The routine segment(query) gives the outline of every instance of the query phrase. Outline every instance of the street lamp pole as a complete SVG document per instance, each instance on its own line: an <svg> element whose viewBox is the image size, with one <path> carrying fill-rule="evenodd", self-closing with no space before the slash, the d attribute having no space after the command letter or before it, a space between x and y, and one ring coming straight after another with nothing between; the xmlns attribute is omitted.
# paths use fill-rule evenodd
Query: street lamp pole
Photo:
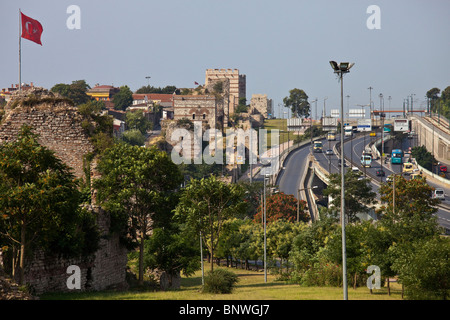
<svg viewBox="0 0 450 320"><path fill-rule="evenodd" d="M264 177L264 212L263 216L264 230L264 282L267 283L267 246L266 227L267 222L266 217L266 189L267 173Z"/></svg>
<svg viewBox="0 0 450 320"><path fill-rule="evenodd" d="M347 268L346 255L346 247L345 224L345 197L344 174L344 135L343 118L341 124L341 214L340 214L342 233L342 254L343 276L343 294L344 300L348 300ZM343 93L343 77L344 73L348 73L350 69L355 63L342 62L338 64L334 61L330 61L330 65L331 65L335 73L339 75L340 80L341 84L341 112L342 118L344 117L343 104L344 104Z"/></svg>

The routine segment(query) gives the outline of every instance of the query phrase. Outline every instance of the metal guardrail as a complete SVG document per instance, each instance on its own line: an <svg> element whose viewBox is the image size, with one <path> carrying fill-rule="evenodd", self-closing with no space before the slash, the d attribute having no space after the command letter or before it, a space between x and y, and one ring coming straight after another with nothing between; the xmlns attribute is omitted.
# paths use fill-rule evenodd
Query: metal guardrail
<svg viewBox="0 0 450 320"><path fill-rule="evenodd" d="M279 174L284 167L284 162L291 152L292 152L302 147L311 143L311 140L306 140L299 143L295 144L282 152L279 156L279 162L280 164L278 168L276 173L274 174L274 178L275 184L278 184L278 178ZM316 140L322 139L326 137L326 135L324 135L317 137L313 138L313 142Z"/></svg>

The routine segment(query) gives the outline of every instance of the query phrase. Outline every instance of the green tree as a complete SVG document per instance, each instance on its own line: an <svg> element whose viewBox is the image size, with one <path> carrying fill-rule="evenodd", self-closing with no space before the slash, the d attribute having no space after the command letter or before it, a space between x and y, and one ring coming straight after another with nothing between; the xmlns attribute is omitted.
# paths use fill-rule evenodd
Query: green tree
<svg viewBox="0 0 450 320"><path fill-rule="evenodd" d="M303 221L299 223L293 222L295 223L282 219L280 219L275 221L268 224L266 232L267 232L267 242L268 254L275 260L280 258L281 267L283 267L283 261L285 261L287 271L289 267L289 261L290 253L293 248L294 239L306 226Z"/></svg>
<svg viewBox="0 0 450 320"><path fill-rule="evenodd" d="M435 112L435 103L439 98L440 89L435 87L427 91L426 96L430 101L431 109L431 110Z"/></svg>
<svg viewBox="0 0 450 320"><path fill-rule="evenodd" d="M130 130L126 130L122 135L122 140L126 143L132 146L142 146L145 144L146 138L139 129L132 129Z"/></svg>
<svg viewBox="0 0 450 320"><path fill-rule="evenodd" d="M144 269L149 268L153 270L157 269L166 272L169 282L169 288L172 284L173 278L183 272L184 276L189 276L199 269L200 263L198 247L198 243L195 238L188 236L188 233L184 232L181 226L173 224L169 226L154 228L152 234L149 239L145 240Z"/></svg>
<svg viewBox="0 0 450 320"><path fill-rule="evenodd" d="M224 222L228 219L245 212L245 208L246 204L242 201L243 195L243 191L242 187L236 184L228 184L219 180L214 176L198 180L191 180L182 193L179 204L176 209L177 218L188 225L191 229L202 233L209 251L211 259L214 259L214 254L220 239ZM211 270L213 270L213 263L211 263Z"/></svg>
<svg viewBox="0 0 450 320"><path fill-rule="evenodd" d="M143 285L144 255L144 242L153 226L152 219L159 215L170 215L165 204L169 196L182 183L182 177L176 165L172 162L167 154L154 148L146 148L124 144L117 144L105 151L97 167L102 177L94 181L94 186L98 191L98 198L101 204L112 213L113 227L123 232L123 236L131 246L139 245L139 283Z"/></svg>
<svg viewBox="0 0 450 320"><path fill-rule="evenodd" d="M238 183L244 188L245 192L244 200L247 204L247 211L245 217L240 217L243 218L247 217L252 219L257 212L258 209L261 204L263 193L263 189L264 185L263 182L253 181L252 183L244 181Z"/></svg>
<svg viewBox="0 0 450 320"><path fill-rule="evenodd" d="M179 89L176 88L176 86L169 85L163 88L159 87L157 88L149 85L139 88L136 92L136 93L141 94L149 93L149 94L153 93L158 94L173 94L174 92L177 94L179 94Z"/></svg>
<svg viewBox="0 0 450 320"><path fill-rule="evenodd" d="M379 190L381 198L387 205L382 207L379 213L381 217L380 222L383 228L388 229L395 243L404 243L408 244L415 240L423 238L432 237L439 234L439 227L436 216L438 200L430 196L434 188L427 184L425 178L408 180L398 174L395 178L395 208L393 201L394 193L393 182L383 183Z"/></svg>
<svg viewBox="0 0 450 320"><path fill-rule="evenodd" d="M85 80L78 80L71 83L73 84L67 84L61 83L54 85L51 89L52 92L58 93L64 97L71 99L75 105L79 105L84 104L91 100L91 97L88 96L86 92L90 87Z"/></svg>
<svg viewBox="0 0 450 320"><path fill-rule="evenodd" d="M411 151L411 156L414 157L419 165L430 171L432 171L432 167L434 162L436 162L436 161L433 155L428 151L427 150L425 146L420 146L416 147L413 147Z"/></svg>
<svg viewBox="0 0 450 320"><path fill-rule="evenodd" d="M290 108L293 114L297 117L308 117L310 114L310 105L308 101L308 97L306 93L301 89L295 88L289 91L289 96L283 99L284 106Z"/></svg>
<svg viewBox="0 0 450 320"><path fill-rule="evenodd" d="M223 231L215 251L218 258L225 258L227 261L227 266L229 266L230 261L229 257L233 257L245 260L249 259L246 254L240 250L242 244L245 244L247 234L240 232L242 226L251 222L248 220L239 219L235 218L231 218L226 220L223 224Z"/></svg>
<svg viewBox="0 0 450 320"><path fill-rule="evenodd" d="M354 289L356 289L358 282L358 275L365 275L366 263L366 252L364 249L365 245L364 241L365 229L365 223L361 223L357 223L347 224L345 236L346 236L346 257L348 278L348 282L353 284ZM325 248L324 252L329 261L333 263L342 265L342 230L336 229L330 237Z"/></svg>
<svg viewBox="0 0 450 320"><path fill-rule="evenodd" d="M67 255L88 254L96 250L96 237L95 228L87 227L88 213L82 211L79 206L81 197L76 180L70 168L54 155L52 151L40 145L38 141L38 136L34 134L29 126L23 125L16 140L0 146L0 205L2 212L0 219L0 233L6 241L7 250L11 250L13 263L12 270L15 275L15 261L18 260L19 282L23 284L24 276L25 258L29 250L38 247L46 252L61 253ZM91 243L86 243L86 239L90 239ZM91 251L85 249L89 247Z"/></svg>
<svg viewBox="0 0 450 320"><path fill-rule="evenodd" d="M116 93L113 97L114 109L118 110L122 110L124 111L127 107L131 106L133 101L132 92L129 87L126 85L120 87L119 92Z"/></svg>
<svg viewBox="0 0 450 320"><path fill-rule="evenodd" d="M316 272L316 266L322 266L321 261L326 261L322 254L332 234L340 230L340 226L336 224L334 219L324 214L322 214L319 220L312 222L311 225L305 225L293 240L292 249L290 253L289 258L292 263L294 269L292 273L292 279L297 282L303 283L304 281L305 275L310 275Z"/></svg>
<svg viewBox="0 0 450 320"><path fill-rule="evenodd" d="M345 213L349 222L354 222L360 220L357 216L358 213L367 213L371 210L371 206L375 203L375 198L376 194L372 190L369 179L360 179L362 174L353 172L349 170L344 174L345 198ZM339 213L341 205L341 174L331 174L329 177L329 184L323 192L324 196L331 196L333 200L331 203L332 207L329 211L330 214Z"/></svg>
<svg viewBox="0 0 450 320"><path fill-rule="evenodd" d="M448 300L450 292L450 239L446 237L434 237L429 239L417 241L399 251L398 256L392 267L398 272L399 280L405 287L405 291L408 298L415 299L437 299Z"/></svg>
<svg viewBox="0 0 450 320"><path fill-rule="evenodd" d="M126 119L125 121L128 128L129 129L135 129L139 130L144 136L146 134L148 130L152 129L153 125L153 123L146 118L142 111L136 110L125 113L127 114L126 115Z"/></svg>

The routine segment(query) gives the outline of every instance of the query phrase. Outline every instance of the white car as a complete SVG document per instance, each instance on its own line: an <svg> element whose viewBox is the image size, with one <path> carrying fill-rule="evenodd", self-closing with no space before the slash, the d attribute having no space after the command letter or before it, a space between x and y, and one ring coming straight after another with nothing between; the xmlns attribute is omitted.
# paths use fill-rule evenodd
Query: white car
<svg viewBox="0 0 450 320"><path fill-rule="evenodd" d="M445 194L443 189L441 188L436 188L434 192L433 193L433 198L444 199L445 199Z"/></svg>
<svg viewBox="0 0 450 320"><path fill-rule="evenodd" d="M333 155L333 150L329 149L328 148L325 152L326 155Z"/></svg>

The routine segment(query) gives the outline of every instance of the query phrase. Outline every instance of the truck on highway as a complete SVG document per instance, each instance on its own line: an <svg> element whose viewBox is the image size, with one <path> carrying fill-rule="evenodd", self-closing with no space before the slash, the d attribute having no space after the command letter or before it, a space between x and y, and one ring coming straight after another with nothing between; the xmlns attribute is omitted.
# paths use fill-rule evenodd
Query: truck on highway
<svg viewBox="0 0 450 320"><path fill-rule="evenodd" d="M345 126L344 131L344 135L347 136L352 136L353 131L353 127L351 126Z"/></svg>
<svg viewBox="0 0 450 320"><path fill-rule="evenodd" d="M336 133L334 132L328 132L327 136L327 140L330 141L335 141L336 139Z"/></svg>

